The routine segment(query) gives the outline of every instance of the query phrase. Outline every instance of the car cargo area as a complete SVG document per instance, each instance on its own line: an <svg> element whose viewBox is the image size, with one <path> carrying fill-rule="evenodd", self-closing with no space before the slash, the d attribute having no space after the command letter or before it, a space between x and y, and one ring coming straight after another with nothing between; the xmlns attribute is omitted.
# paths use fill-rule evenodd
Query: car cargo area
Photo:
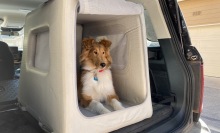
<svg viewBox="0 0 220 133"><path fill-rule="evenodd" d="M0 93L0 133L21 133L25 132L32 133L42 133L49 130L44 126L40 126L38 121L30 114L27 111L23 110L17 100L19 79L15 79L17 80L12 80L0 81L0 85L2 89ZM151 82L151 91L152 99L153 113L152 117L131 125L124 127L112 132L116 133L139 132L145 129L145 130L169 118L173 112L173 108L170 104L172 100L170 96L164 93L160 93L162 88L157 88L158 86L162 86L160 81L162 77L163 82L168 82L168 78L164 77L166 70L164 66L164 70L158 70L155 68L161 68L160 64L161 65L166 66L163 61L163 57L159 47L154 48L148 48L149 56L149 64L151 67L151 61L155 69L149 71L151 74L150 78ZM81 111L87 111L85 112L81 112L89 116L95 116L91 113L84 109L81 109ZM157 71L158 75L154 75L154 72L150 71ZM157 59L159 63L155 63ZM162 71L160 76L160 71ZM158 66L155 64L159 64ZM169 89L169 87L166 88Z"/></svg>
<svg viewBox="0 0 220 133"><path fill-rule="evenodd" d="M32 116L26 111L22 111L19 107L17 101L9 101L6 103L0 103L1 107L0 108L0 132L3 133L22 133L26 132L31 133L44 133L46 132L44 130L48 131L46 129L43 130L39 124L39 122ZM162 104L153 103L153 112L154 112L151 118L146 119L140 122L134 124L127 127L122 128L112 132L115 133L122 133L135 132L139 132L145 129L149 128L155 124L157 124L162 121L168 119L171 114L172 114L173 110L171 106Z"/></svg>

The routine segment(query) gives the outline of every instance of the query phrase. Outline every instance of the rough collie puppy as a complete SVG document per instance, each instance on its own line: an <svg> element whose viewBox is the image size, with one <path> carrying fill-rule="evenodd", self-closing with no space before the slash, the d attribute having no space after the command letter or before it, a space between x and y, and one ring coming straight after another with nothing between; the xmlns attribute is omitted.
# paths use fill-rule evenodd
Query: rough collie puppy
<svg viewBox="0 0 220 133"><path fill-rule="evenodd" d="M93 112L95 112L99 114L109 113L111 111L106 108L105 108L101 102L104 102L109 105L115 110L119 110L124 108L120 102L119 101L118 97L115 92L112 79L110 68L112 61L112 59L110 55L110 49L111 43L108 39L103 39L97 42L92 38L84 38L82 42L82 52L80 56L81 72L81 79L79 84L80 84L78 92L80 104L81 106L86 108Z"/></svg>

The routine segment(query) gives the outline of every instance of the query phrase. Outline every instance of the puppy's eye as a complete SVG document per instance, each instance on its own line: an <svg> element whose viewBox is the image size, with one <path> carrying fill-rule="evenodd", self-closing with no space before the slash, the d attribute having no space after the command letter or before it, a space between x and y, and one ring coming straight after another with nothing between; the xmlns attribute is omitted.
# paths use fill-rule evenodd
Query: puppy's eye
<svg viewBox="0 0 220 133"><path fill-rule="evenodd" d="M94 54L97 54L96 50L95 52L94 50Z"/></svg>
<svg viewBox="0 0 220 133"><path fill-rule="evenodd" d="M105 54L105 52L102 53Z"/></svg>

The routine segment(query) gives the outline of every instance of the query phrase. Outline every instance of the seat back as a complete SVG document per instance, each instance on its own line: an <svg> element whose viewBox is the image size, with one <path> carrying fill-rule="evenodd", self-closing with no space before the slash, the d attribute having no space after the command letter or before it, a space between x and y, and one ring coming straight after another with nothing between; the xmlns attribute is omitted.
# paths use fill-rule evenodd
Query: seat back
<svg viewBox="0 0 220 133"><path fill-rule="evenodd" d="M7 43L0 41L0 81L3 80L9 80L14 78L14 61L13 56L7 44Z"/></svg>
<svg viewBox="0 0 220 133"><path fill-rule="evenodd" d="M19 54L18 47L16 46L10 46L9 48L14 58L14 60L18 60L19 58Z"/></svg>

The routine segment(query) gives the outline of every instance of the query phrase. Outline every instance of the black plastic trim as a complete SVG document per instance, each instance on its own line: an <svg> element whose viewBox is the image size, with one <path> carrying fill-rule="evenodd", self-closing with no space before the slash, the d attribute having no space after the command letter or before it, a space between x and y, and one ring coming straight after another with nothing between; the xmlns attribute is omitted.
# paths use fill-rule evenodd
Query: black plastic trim
<svg viewBox="0 0 220 133"><path fill-rule="evenodd" d="M20 31L24 28L23 27L19 28L9 27L1 27L2 32L3 31L7 31L11 32L16 31Z"/></svg>
<svg viewBox="0 0 220 133"><path fill-rule="evenodd" d="M172 90L176 94L176 98L177 102L173 105L174 107L174 112L169 121L155 125L153 128L144 130L144 132L155 132L153 133L161 132L162 129L164 133L165 132L179 132L183 131L186 126L192 122L192 113L193 103L192 101L194 89L195 89L194 84L194 78L192 70L185 59L184 50L181 44L180 38L178 36L177 30L175 29L176 25L174 26L175 22L171 19L171 14L173 13L168 10L168 5L171 6L169 2L173 2L175 0L159 0L160 5L169 31L171 36L171 39L160 39L158 40L160 44L163 51L163 52L167 66L171 87L171 92ZM177 77L176 77L172 75L177 75Z"/></svg>

